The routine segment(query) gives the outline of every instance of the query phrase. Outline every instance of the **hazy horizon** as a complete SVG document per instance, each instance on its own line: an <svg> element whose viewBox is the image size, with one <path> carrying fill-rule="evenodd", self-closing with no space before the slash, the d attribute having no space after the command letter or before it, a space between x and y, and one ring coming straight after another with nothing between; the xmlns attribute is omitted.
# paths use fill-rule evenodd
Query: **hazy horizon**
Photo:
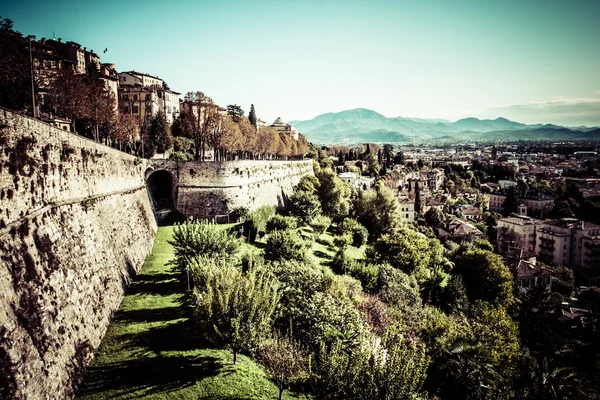
<svg viewBox="0 0 600 400"><path fill-rule="evenodd" d="M591 1L471 2L424 1L420 2L388 1L307 1L290 3L266 1L175 2L139 1L125 2L9 1L0 6L0 16L14 20L15 29L26 35L75 41L99 54L102 62L115 63L118 71L137 70L161 77L177 92L202 90L221 105L238 104L247 112L253 102L260 118L270 123L279 116L286 120L307 120L324 113L359 108L371 109L387 117L438 118L454 121L466 117L494 119L498 117L529 124L548 123L569 126L600 126L600 54L597 50L597 39L600 35L600 2Z"/></svg>

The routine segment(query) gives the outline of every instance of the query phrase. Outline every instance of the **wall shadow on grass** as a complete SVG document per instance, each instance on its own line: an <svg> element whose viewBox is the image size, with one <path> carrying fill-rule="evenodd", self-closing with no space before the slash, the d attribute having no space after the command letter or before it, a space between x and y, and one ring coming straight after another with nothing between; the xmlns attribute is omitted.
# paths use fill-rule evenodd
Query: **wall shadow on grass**
<svg viewBox="0 0 600 400"><path fill-rule="evenodd" d="M223 366L220 360L214 357L168 356L151 356L143 357L102 366L93 366L88 369L87 379L79 392L80 396L92 395L98 393L105 393L109 391L120 396L136 392L136 397L158 393L166 393L188 387L205 378L218 375Z"/></svg>

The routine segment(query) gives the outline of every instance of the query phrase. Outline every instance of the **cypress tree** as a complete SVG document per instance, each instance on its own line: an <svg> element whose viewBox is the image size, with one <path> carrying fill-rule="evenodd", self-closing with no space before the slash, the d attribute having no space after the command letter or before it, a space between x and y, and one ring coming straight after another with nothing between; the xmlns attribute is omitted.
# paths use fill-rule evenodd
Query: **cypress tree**
<svg viewBox="0 0 600 400"><path fill-rule="evenodd" d="M251 124L257 129L257 120L254 106L252 103L251 106L249 113L248 118Z"/></svg>

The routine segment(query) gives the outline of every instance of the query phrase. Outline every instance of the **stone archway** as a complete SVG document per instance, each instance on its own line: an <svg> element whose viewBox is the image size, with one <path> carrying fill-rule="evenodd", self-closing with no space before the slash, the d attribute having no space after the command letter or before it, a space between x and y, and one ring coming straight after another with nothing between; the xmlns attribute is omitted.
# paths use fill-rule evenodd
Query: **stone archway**
<svg viewBox="0 0 600 400"><path fill-rule="evenodd" d="M147 186L156 212L163 210L172 210L176 208L174 179L170 172L163 170L158 170L151 172L147 179Z"/></svg>

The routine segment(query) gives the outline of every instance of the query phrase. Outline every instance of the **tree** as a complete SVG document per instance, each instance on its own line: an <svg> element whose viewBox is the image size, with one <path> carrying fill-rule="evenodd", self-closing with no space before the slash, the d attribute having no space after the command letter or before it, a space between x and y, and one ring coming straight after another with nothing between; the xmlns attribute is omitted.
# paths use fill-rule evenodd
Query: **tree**
<svg viewBox="0 0 600 400"><path fill-rule="evenodd" d="M257 350L262 340L267 336L271 329L273 315L280 297L275 285L275 280L272 275L263 269L253 268L244 276L240 270L232 266L222 266L216 267L209 266L204 269L206 286L194 288L192 302L195 319L200 329L210 341L216 344L223 344L231 349L233 353L233 365L237 360L237 354L241 351L253 351Z"/></svg>
<svg viewBox="0 0 600 400"><path fill-rule="evenodd" d="M343 182L333 170L326 168L317 173L316 175L320 183L317 192L321 203L321 207L324 214L331 217L332 219L341 218L347 215L349 210L348 198L350 195L350 187L344 182Z"/></svg>
<svg viewBox="0 0 600 400"><path fill-rule="evenodd" d="M383 149L383 154L385 165L388 169L393 167L394 155L394 146L391 144L384 144Z"/></svg>
<svg viewBox="0 0 600 400"><path fill-rule="evenodd" d="M256 131L257 129L258 131L257 119L255 111L254 104L251 104L250 112L248 117L249 121Z"/></svg>
<svg viewBox="0 0 600 400"><path fill-rule="evenodd" d="M306 190L296 190L290 198L290 210L291 214L297 217L304 224L310 223L310 221L321 213L321 204L317 195L310 191Z"/></svg>
<svg viewBox="0 0 600 400"><path fill-rule="evenodd" d="M134 143L140 140L139 118L133 114L121 113L118 116L117 126L113 133L112 140L118 144L118 148L121 149L122 144L127 144L132 148Z"/></svg>
<svg viewBox="0 0 600 400"><path fill-rule="evenodd" d="M367 257L379 263L388 263L406 273L414 276L420 284L433 279L436 274L436 267L449 270L451 265L443 254L443 248L437 239L430 239L406 227L400 227L390 234L384 234L374 242L367 252Z"/></svg>
<svg viewBox="0 0 600 400"><path fill-rule="evenodd" d="M425 213L424 217L426 222L428 226L435 227L441 224L443 221L445 217L443 211L436 207L432 207Z"/></svg>
<svg viewBox="0 0 600 400"><path fill-rule="evenodd" d="M415 200L414 206L415 214L419 215L421 212L421 198L419 184L419 180L415 180Z"/></svg>
<svg viewBox="0 0 600 400"><path fill-rule="evenodd" d="M239 105L235 104L233 105L227 105L227 114L232 118L234 122L238 122L244 115L244 110Z"/></svg>
<svg viewBox="0 0 600 400"><path fill-rule="evenodd" d="M30 108L31 100L31 94L30 67L28 51L26 40L20 33L13 30L13 20L0 17L0 106L15 110L22 110L26 108Z"/></svg>
<svg viewBox="0 0 600 400"><path fill-rule="evenodd" d="M258 133L256 129L248 118L241 118L238 122L238 124L241 136L241 146L244 151L251 155L255 150L258 137Z"/></svg>
<svg viewBox="0 0 600 400"><path fill-rule="evenodd" d="M399 203L393 192L382 184L378 183L375 190L359 191L354 206L354 216L358 222L362 224L368 231L372 239L384 234L393 232L400 223L399 210Z"/></svg>
<svg viewBox="0 0 600 400"><path fill-rule="evenodd" d="M309 363L307 355L298 342L289 337L282 336L276 332L271 343L263 346L258 353L258 357L270 377L279 389L279 400L281 400L283 395L284 390L288 389L293 385L297 384L309 378Z"/></svg>
<svg viewBox="0 0 600 400"><path fill-rule="evenodd" d="M165 114L160 110L152 120L150 127L150 133L151 141L153 142L157 152L160 153L164 153L171 149L173 145L173 138L169 129Z"/></svg>
<svg viewBox="0 0 600 400"><path fill-rule="evenodd" d="M503 210L502 212L504 216L508 216L510 213L514 213L518 212L519 203L518 196L517 192L513 186L507 190L507 195L505 200L503 204Z"/></svg>
<svg viewBox="0 0 600 400"><path fill-rule="evenodd" d="M200 91L196 91L187 93L184 98L184 103L188 105L188 110L190 121L193 121L191 128L192 138L194 141L194 158L197 160L204 160L205 148L210 129L214 123L214 120L217 114L216 106L211 98Z"/></svg>
<svg viewBox="0 0 600 400"><path fill-rule="evenodd" d="M500 256L491 252L479 249L473 249L464 252L455 257L454 261L455 263L456 272L462 276L467 293L469 299L472 303L477 300L483 300L496 305L510 306L514 303L513 288L513 277L511 272L502 261Z"/></svg>
<svg viewBox="0 0 600 400"><path fill-rule="evenodd" d="M74 127L76 124L76 119L83 118L90 116L90 94L87 86L85 83L83 75L76 75L72 69L66 68L61 68L50 87L46 96L47 107L55 112L53 113L72 119Z"/></svg>

